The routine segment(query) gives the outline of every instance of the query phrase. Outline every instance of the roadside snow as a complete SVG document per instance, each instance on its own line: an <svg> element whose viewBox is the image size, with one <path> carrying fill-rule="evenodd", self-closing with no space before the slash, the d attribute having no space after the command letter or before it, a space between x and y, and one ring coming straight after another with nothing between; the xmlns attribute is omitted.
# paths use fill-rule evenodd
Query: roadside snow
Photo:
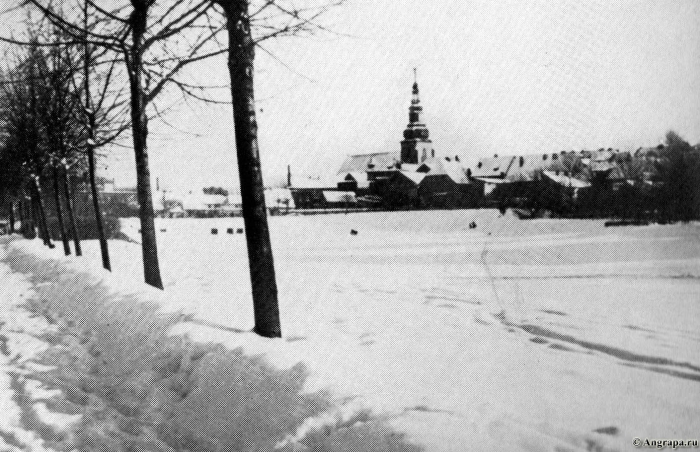
<svg viewBox="0 0 700 452"><path fill-rule="evenodd" d="M21 306L32 293L32 285L24 276L11 272L9 267L2 262L7 253L0 247L0 280L4 282L0 287L0 352L0 418L0 451L29 451L38 452L54 450L44 446L44 442L33 429L37 426L23 424L23 408L18 404L18 400L25 395L16 391L26 380L25 375L32 372L24 366L48 348L47 344L37 337L51 330L50 325L40 317L32 315ZM67 419L60 419L42 403L41 412L46 416L41 419L52 419L57 427L65 428Z"/></svg>

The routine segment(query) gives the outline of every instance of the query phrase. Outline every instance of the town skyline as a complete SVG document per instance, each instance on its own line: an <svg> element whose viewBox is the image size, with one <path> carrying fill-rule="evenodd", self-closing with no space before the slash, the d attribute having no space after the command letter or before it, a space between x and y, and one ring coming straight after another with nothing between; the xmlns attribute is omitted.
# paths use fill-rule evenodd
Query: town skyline
<svg viewBox="0 0 700 452"><path fill-rule="evenodd" d="M277 185L285 180L288 164L295 175L333 176L348 154L398 151L410 104L413 67L417 67L425 120L437 155L459 155L467 166L486 156L607 148L628 150L660 144L670 128L692 143L700 142L700 83L696 64L700 59L700 8L692 2L654 2L642 5L622 1L613 5L590 2L576 4L571 2L489 5L472 2L456 5L445 1L427 6L410 0L397 5L376 5L358 0L328 13L329 28L339 34L274 42L267 48L281 63L259 50L257 83L261 154L266 185ZM230 107L190 103L191 107L183 104L166 117L169 125L155 121L151 127L152 173L166 188L183 190L214 185L235 188L238 184ZM129 149L113 149L104 163L106 176L115 178L120 185L131 185L134 179L133 158ZM208 83L225 85L225 63L214 59L196 70L207 74ZM214 98L227 98L225 89L211 92Z"/></svg>

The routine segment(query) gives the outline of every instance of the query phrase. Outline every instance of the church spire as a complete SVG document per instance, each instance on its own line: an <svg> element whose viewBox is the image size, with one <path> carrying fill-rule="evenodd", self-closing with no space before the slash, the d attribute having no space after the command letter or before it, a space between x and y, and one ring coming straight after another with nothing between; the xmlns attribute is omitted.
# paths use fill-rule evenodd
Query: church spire
<svg viewBox="0 0 700 452"><path fill-rule="evenodd" d="M414 82L412 92L413 95L412 102L413 105L417 105L420 103L419 94L419 90L417 80L417 68L414 68Z"/></svg>
<svg viewBox="0 0 700 452"><path fill-rule="evenodd" d="M421 123L420 118L423 109L420 104L419 91L417 80L417 69L414 67L414 83L412 89L412 99L409 108L409 122L403 134L405 139L401 142L402 148L401 159L403 163L418 163L418 147L422 150L423 160L429 156L434 156L434 152L429 138L429 132L425 124Z"/></svg>

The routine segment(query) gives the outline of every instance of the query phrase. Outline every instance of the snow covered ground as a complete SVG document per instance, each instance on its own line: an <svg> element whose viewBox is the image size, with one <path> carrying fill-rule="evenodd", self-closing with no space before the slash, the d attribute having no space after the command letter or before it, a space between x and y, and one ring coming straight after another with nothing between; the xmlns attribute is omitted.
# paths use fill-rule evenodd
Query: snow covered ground
<svg viewBox="0 0 700 452"><path fill-rule="evenodd" d="M392 426L429 451L496 450L633 450L632 438L697 438L700 427L700 226L693 225L605 228L600 221L550 220L520 221L493 211L429 211L270 218L281 305L283 340L266 340L251 333L253 316L244 236L226 233L226 228L242 228L242 219L157 220L165 293L145 288L141 283L140 245L123 241L110 241L114 274L102 273L97 243L86 242L83 259L61 257L60 247L48 251L37 242L15 241L8 246L15 251L57 261L74 273L88 272L111 291L161 303L165 310L192 313L188 321L177 324L171 331L204 342L215 341L263 358L277 368L288 369L302 361L309 370L305 391L328 390L347 413L366 408L387 416ZM138 221L125 220L122 231L138 241ZM322 417L309 420L296 436L325 421ZM478 223L475 231L467 228L470 221Z"/></svg>

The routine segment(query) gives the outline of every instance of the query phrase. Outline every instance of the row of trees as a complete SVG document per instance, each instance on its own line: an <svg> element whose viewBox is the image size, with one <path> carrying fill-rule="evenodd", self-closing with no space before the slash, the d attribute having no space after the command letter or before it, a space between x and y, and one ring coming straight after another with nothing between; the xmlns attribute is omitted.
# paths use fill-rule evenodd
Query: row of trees
<svg viewBox="0 0 700 452"><path fill-rule="evenodd" d="M85 219L76 219L73 207L72 187L83 175L90 181L93 193L96 230L102 247L104 267L110 269L106 236L95 183L95 150L116 140L129 126L123 119L124 103L120 94L107 91L108 81L115 68L114 61L107 69L107 76L102 83L96 83L90 72L92 65L88 47L60 45L52 46L40 45L45 41L64 41L64 36L59 28L47 26L46 22L30 23L28 44L24 47L11 49L6 55L6 65L0 74L0 111L2 138L0 153L0 193L9 217L14 220L16 209L22 220L22 232L27 236L33 236L37 225L41 237L47 245L52 246L49 217L55 219L65 254L71 254L70 237L73 241L76 255L82 255L78 225L84 223ZM97 113L90 111L93 100L89 89L91 85L99 85L94 103L100 107ZM52 209L46 206L45 197L52 199Z"/></svg>
<svg viewBox="0 0 700 452"><path fill-rule="evenodd" d="M63 204L71 217L69 185L65 183L70 173L86 169L91 187L104 267L110 269L109 253L100 218L99 196L95 184L95 151L129 132L135 157L145 283L163 289L157 246L148 151L149 121L163 113L158 101L167 92L179 91L182 95L208 101L207 86L186 81L184 69L188 66L219 55L227 55L239 172L255 312L255 331L263 336L277 337L281 334L274 267L267 222L257 136L254 89L254 53L269 39L303 35L324 29L315 21L331 6L339 4L342 0L313 1L301 8L290 0L114 0L110 5L92 0L63 0L59 9L49 0L17 0L17 6L40 16L39 22L29 21L27 31L22 37L6 36L1 39L23 49L3 74L4 99L3 106L2 180L4 201L13 217L17 207L25 225L39 224L39 232L47 245L51 246L43 203L42 183L49 178L64 182L52 187L55 198L62 189ZM55 204L59 225L63 222L61 203L58 199ZM80 247L76 229L71 224L69 228L75 244ZM66 229L61 225L64 248L69 252ZM58 85L44 82L54 74ZM53 98L61 113L52 110Z"/></svg>

